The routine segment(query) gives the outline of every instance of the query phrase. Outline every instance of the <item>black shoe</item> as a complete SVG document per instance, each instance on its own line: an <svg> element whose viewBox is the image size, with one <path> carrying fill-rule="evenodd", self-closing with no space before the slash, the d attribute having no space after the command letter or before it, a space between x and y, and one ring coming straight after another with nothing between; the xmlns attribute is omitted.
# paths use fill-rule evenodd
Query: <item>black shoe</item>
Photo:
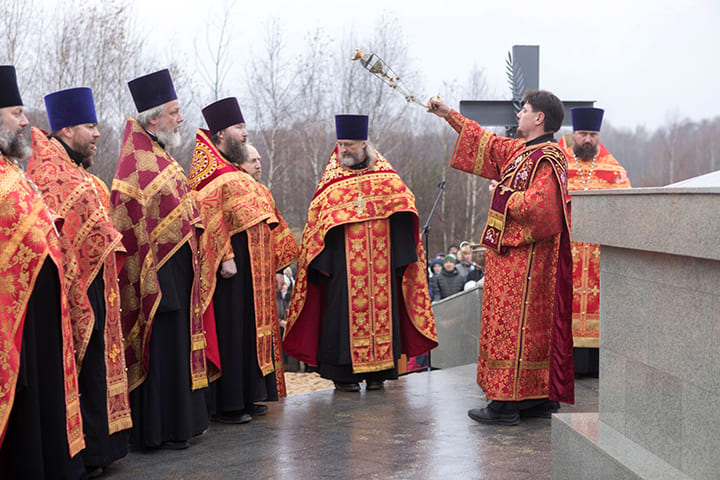
<svg viewBox="0 0 720 480"><path fill-rule="evenodd" d="M86 466L86 471L87 477L88 479L92 479L100 477L103 473L104 472L103 467L97 466Z"/></svg>
<svg viewBox="0 0 720 480"><path fill-rule="evenodd" d="M379 390L384 388L384 380L378 380L374 381L367 381L366 390Z"/></svg>
<svg viewBox="0 0 720 480"><path fill-rule="evenodd" d="M252 420L252 416L248 413L244 411L232 411L230 412L224 412L220 414L213 416L214 420L221 423L232 424L242 424L250 422Z"/></svg>
<svg viewBox="0 0 720 480"><path fill-rule="evenodd" d="M265 415L268 411L268 406L263 404L259 404L253 403L249 409L247 411L252 415L257 416L261 416Z"/></svg>
<svg viewBox="0 0 720 480"><path fill-rule="evenodd" d="M520 417L518 413L498 413L488 408L484 408L482 409L472 409L468 411L468 416L472 419L480 423L495 425L518 425L520 422Z"/></svg>
<svg viewBox="0 0 720 480"><path fill-rule="evenodd" d="M521 418L543 418L550 419L553 413L557 413L559 409L559 406L555 405L558 402L551 402L550 401L551 405L545 404L534 407L528 409L520 410L519 414Z"/></svg>
<svg viewBox="0 0 720 480"><path fill-rule="evenodd" d="M360 387L358 383L348 383L334 382L335 389L340 391L347 392L358 392L360 391Z"/></svg>
<svg viewBox="0 0 720 480"><path fill-rule="evenodd" d="M162 444L162 448L167 449L175 450L179 450L186 449L190 447L190 443L187 439L183 441L167 441Z"/></svg>

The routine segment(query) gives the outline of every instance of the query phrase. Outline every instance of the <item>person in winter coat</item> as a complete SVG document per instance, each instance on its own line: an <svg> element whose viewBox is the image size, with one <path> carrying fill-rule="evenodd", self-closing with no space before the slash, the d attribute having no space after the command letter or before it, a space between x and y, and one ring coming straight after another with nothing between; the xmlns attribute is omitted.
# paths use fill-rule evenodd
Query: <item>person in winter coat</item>
<svg viewBox="0 0 720 480"><path fill-rule="evenodd" d="M455 264L455 257L452 255L447 255L444 260L443 269L438 276L432 277L438 279L433 283L438 287L432 289L432 300L435 301L448 297L456 293L463 291L465 280L463 276L458 271Z"/></svg>

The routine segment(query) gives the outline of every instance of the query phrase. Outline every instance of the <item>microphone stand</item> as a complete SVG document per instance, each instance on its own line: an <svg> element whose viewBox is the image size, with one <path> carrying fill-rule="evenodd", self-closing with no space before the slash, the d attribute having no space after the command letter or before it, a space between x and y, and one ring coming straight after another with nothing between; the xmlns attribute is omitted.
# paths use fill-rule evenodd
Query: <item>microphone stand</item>
<svg viewBox="0 0 720 480"><path fill-rule="evenodd" d="M445 189L446 181L441 181L437 186L439 190L437 196L427 219L422 229L422 234L424 238L425 248L426 272L426 276L429 284L430 277L429 266L429 239L428 239L431 228L429 224ZM431 352L428 350L428 363L427 370L429 373L432 369L431 364Z"/></svg>

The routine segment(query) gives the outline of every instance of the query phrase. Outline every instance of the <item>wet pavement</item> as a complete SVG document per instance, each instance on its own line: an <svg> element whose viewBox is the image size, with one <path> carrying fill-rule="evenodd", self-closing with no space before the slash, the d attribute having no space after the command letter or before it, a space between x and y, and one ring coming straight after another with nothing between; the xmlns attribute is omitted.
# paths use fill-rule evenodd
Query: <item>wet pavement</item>
<svg viewBox="0 0 720 480"><path fill-rule="evenodd" d="M128 456L110 466L103 478L156 480L223 479L413 479L476 479L509 480L550 478L551 464L550 419L527 419L518 426L487 426L476 423L467 416L467 409L482 407L487 403L482 392L475 382L475 365L459 367L407 375L394 382L386 382L385 390L355 393L325 390L289 397L280 402L269 404L269 414L242 425L211 424L207 433L193 440L191 448L181 451L161 450L150 453L131 451ZM576 402L574 406L562 404L561 413L598 412L598 379L576 379Z"/></svg>

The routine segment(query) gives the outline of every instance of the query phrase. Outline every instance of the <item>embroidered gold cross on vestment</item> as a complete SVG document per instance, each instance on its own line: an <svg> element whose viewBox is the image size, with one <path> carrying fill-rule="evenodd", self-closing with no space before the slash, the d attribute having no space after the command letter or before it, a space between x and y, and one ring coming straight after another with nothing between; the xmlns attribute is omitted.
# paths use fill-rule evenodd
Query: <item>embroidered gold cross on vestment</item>
<svg viewBox="0 0 720 480"><path fill-rule="evenodd" d="M357 207L357 214L359 215L363 213L364 209L364 207L366 204L362 197L362 193L359 193L358 196L357 200L352 203Z"/></svg>

